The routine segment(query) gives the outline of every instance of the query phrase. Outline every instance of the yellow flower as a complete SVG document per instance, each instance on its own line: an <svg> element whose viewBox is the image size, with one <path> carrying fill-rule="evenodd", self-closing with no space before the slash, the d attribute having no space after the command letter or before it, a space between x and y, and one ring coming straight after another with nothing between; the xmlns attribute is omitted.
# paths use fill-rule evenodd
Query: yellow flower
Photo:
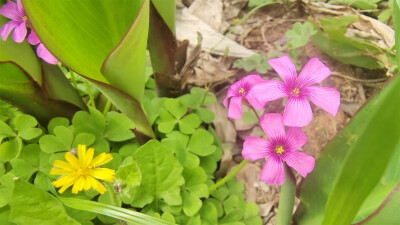
<svg viewBox="0 0 400 225"><path fill-rule="evenodd" d="M69 152L65 153L65 157L68 162L57 160L54 161L54 168L51 169L50 174L55 175L61 175L58 180L51 183L56 187L61 187L58 193L62 193L73 184L72 193L76 194L80 191L92 188L96 190L101 194L105 193L106 189L102 183L97 180L98 179L106 181L113 182L114 180L115 171L107 168L100 168L98 167L112 160L111 154L102 153L93 159L94 153L94 148L89 148L86 152L86 146L78 144L78 158Z"/></svg>

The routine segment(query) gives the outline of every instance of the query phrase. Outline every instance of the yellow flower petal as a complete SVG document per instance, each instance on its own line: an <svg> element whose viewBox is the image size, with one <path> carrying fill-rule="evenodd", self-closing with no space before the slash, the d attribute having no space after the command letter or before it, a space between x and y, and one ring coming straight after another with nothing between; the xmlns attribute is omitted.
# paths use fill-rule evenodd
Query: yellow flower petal
<svg viewBox="0 0 400 225"><path fill-rule="evenodd" d="M91 176L84 176L84 190L88 190L92 187L92 183L89 177Z"/></svg>
<svg viewBox="0 0 400 225"><path fill-rule="evenodd" d="M78 159L72 154L69 152L68 151L65 155L66 160L68 161L72 168L73 167L75 169L76 169L80 168L80 164Z"/></svg>
<svg viewBox="0 0 400 225"><path fill-rule="evenodd" d="M73 184L75 183L75 181L78 177L78 175L67 175L62 177L56 181L52 182L52 184L56 187L62 187L59 191L59 193L62 193L69 187Z"/></svg>
<svg viewBox="0 0 400 225"><path fill-rule="evenodd" d="M107 190L102 183L101 183L97 180L92 177L91 176L92 184L93 189L97 190L100 194L104 194L106 191Z"/></svg>
<svg viewBox="0 0 400 225"><path fill-rule="evenodd" d="M79 176L74 184L72 189L72 193L77 194L78 192L83 190L84 184L84 180L83 176Z"/></svg>
<svg viewBox="0 0 400 225"><path fill-rule="evenodd" d="M104 164L112 160L112 156L111 154L101 153L101 154L94 158L90 164L91 167L96 167Z"/></svg>
<svg viewBox="0 0 400 225"><path fill-rule="evenodd" d="M71 170L67 170L59 168L53 168L50 170L50 174L53 175L61 175L68 174L72 172Z"/></svg>
<svg viewBox="0 0 400 225"><path fill-rule="evenodd" d="M115 170L106 168L93 168L95 169L91 169L88 173L95 178L100 179L111 182L115 181L114 180Z"/></svg>
<svg viewBox="0 0 400 225"><path fill-rule="evenodd" d="M71 165L64 161L60 160L55 160L53 164L55 167L67 170L69 170L73 171L74 169Z"/></svg>
<svg viewBox="0 0 400 225"><path fill-rule="evenodd" d="M93 159L94 154L94 150L93 148L89 148L86 154L86 157L84 162L84 166L87 167L88 167Z"/></svg>
<svg viewBox="0 0 400 225"><path fill-rule="evenodd" d="M86 157L86 145L84 145L78 144L78 158L81 164L84 164Z"/></svg>

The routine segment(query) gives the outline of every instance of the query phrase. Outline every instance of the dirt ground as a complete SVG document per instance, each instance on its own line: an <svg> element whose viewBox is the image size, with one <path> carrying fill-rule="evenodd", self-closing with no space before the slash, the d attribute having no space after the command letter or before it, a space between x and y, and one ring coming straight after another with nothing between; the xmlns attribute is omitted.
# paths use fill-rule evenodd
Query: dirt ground
<svg viewBox="0 0 400 225"><path fill-rule="evenodd" d="M385 72L378 70L372 71L341 63L322 52L311 41L301 49L302 53L299 60L302 66L312 57L318 57L333 71L332 75L322 82L322 86L329 86L338 89L341 94L341 104L338 114L334 117L317 107L313 106L314 118L310 125L303 128L309 139L303 148L305 152L318 158L324 148L333 137L343 129L357 110L383 83L386 78ZM209 107L216 113L215 129L224 142L225 153L217 175L222 176L242 160L241 151L244 138L250 134L261 131L259 127L247 124L242 121L235 121L227 119L227 113L221 104L231 83L250 73L240 69L233 68L231 63L238 58L229 58L202 52L196 66L194 75L189 78L189 84L199 86L212 86L214 91L218 98L219 104ZM266 53L277 50L275 46L284 46L289 40L285 35L287 30L291 29L293 24L298 21L306 21L309 15L295 6L288 8L281 4L274 4L262 8L252 15L233 32L228 36L236 42L257 53L262 52ZM259 181L259 175L264 161L248 163L235 177L246 185L245 195L248 201L256 201L260 207L260 214L263 218L264 224L275 224L277 207L279 200L279 186L271 186ZM251 9L246 6L247 0L223 0L223 17L219 30L223 34ZM284 108L281 99L267 104L265 112L283 112ZM266 77L276 76L275 72L271 71L262 75ZM196 1L185 0L184 5L188 7ZM297 174L297 181L300 182L301 177ZM300 202L296 198L296 203Z"/></svg>

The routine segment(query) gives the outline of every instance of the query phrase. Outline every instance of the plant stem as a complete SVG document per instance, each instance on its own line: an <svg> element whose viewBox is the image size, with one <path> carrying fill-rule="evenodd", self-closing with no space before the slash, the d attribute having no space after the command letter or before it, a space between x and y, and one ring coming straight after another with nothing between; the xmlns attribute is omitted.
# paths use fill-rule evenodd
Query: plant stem
<svg viewBox="0 0 400 225"><path fill-rule="evenodd" d="M90 99L89 103L91 103L92 107L96 108L96 107L93 95L91 91L91 89L90 85L88 81L86 81L87 92L89 96Z"/></svg>
<svg viewBox="0 0 400 225"><path fill-rule="evenodd" d="M120 207L121 206L118 200L117 195L115 192L112 184L108 182L103 182L103 183L107 189L111 200L112 205L118 207ZM119 219L118 222L122 225L128 225L128 223L126 221L122 220Z"/></svg>
<svg viewBox="0 0 400 225"><path fill-rule="evenodd" d="M286 177L284 184L281 186L280 199L278 208L278 212L277 216L276 225L290 225L292 220L293 211L295 199L296 189L296 181L292 171L286 164L284 164Z"/></svg>
<svg viewBox="0 0 400 225"><path fill-rule="evenodd" d="M72 82L75 89L77 89L77 82L75 77L75 73L71 70L69 71Z"/></svg>
<svg viewBox="0 0 400 225"><path fill-rule="evenodd" d="M244 165L250 160L247 159L245 159L236 167L228 174L223 178L220 180L215 184L209 188L209 193L211 193L215 190L223 185L228 181L234 176L235 176L237 172L239 172Z"/></svg>
<svg viewBox="0 0 400 225"><path fill-rule="evenodd" d="M103 112L103 116L107 116L106 115L109 111L111 107L111 101L109 100L107 100L107 102L104 108Z"/></svg>
<svg viewBox="0 0 400 225"><path fill-rule="evenodd" d="M250 107L255 114L259 122L260 122L260 117L257 111L252 107Z"/></svg>
<svg viewBox="0 0 400 225"><path fill-rule="evenodd" d="M199 107L202 107L204 103L208 93L210 89L209 87L206 87L204 93L200 102Z"/></svg>

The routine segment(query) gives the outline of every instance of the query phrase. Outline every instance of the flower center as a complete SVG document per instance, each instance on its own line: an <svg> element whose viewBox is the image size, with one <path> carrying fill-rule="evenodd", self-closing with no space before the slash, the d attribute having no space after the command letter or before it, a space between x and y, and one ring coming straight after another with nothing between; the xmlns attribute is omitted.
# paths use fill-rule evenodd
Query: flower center
<svg viewBox="0 0 400 225"><path fill-rule="evenodd" d="M300 92L299 88L294 88L290 93L291 95L295 97L299 97Z"/></svg>
<svg viewBox="0 0 400 225"><path fill-rule="evenodd" d="M242 95L242 96L247 92L243 89L245 88L240 88L238 92L240 92L238 93Z"/></svg>
<svg viewBox="0 0 400 225"><path fill-rule="evenodd" d="M24 21L28 20L27 19L27 16L23 16L22 19Z"/></svg>
<svg viewBox="0 0 400 225"><path fill-rule="evenodd" d="M80 168L76 170L76 173L81 176L83 175L87 175L88 171L86 168Z"/></svg>
<svg viewBox="0 0 400 225"><path fill-rule="evenodd" d="M283 146L279 145L275 147L275 152L279 155L280 155L285 152L285 148L284 150Z"/></svg>

